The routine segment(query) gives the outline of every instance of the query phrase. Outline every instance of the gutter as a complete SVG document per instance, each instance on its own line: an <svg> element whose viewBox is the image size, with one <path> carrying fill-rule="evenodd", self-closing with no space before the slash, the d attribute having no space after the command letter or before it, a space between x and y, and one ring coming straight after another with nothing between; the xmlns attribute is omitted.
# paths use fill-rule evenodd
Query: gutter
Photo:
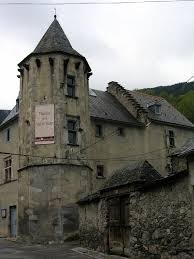
<svg viewBox="0 0 194 259"><path fill-rule="evenodd" d="M118 123L123 125L132 126L130 127L136 126L140 127L144 127L146 126L142 123L134 123L126 122L115 120L107 119L103 118L90 115L90 118L94 120L98 120L100 121L107 122L115 124L119 124Z"/></svg>
<svg viewBox="0 0 194 259"><path fill-rule="evenodd" d="M177 126L182 128L186 128L194 130L194 124L193 126L189 126L175 123L168 122L156 120L156 119L149 118L150 120L150 121L160 124L168 125L173 126Z"/></svg>

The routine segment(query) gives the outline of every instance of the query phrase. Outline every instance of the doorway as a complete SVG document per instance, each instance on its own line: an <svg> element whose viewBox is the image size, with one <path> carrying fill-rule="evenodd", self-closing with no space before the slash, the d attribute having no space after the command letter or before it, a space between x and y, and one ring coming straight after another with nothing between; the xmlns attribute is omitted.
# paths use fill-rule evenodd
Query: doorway
<svg viewBox="0 0 194 259"><path fill-rule="evenodd" d="M12 237L16 237L17 233L17 215L16 206L10 206L10 236Z"/></svg>

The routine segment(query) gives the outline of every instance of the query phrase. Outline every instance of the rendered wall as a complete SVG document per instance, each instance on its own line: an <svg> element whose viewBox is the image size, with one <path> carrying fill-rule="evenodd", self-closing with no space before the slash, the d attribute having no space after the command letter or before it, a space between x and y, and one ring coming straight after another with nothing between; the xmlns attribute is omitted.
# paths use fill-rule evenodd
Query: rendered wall
<svg viewBox="0 0 194 259"><path fill-rule="evenodd" d="M46 165L44 166L36 166L24 169L19 172L19 235L22 236L29 235L33 240L40 241L45 241L62 240L78 230L79 217L76 202L79 199L88 192L89 180L91 171L87 168L82 166L66 165Z"/></svg>
<svg viewBox="0 0 194 259"><path fill-rule="evenodd" d="M173 130L175 134L175 138L176 148L181 147L187 139L194 135L194 131L184 128L175 127L152 123L147 127L143 128L122 126L124 129L124 136L118 136L117 130L122 124L113 124L101 121L92 120L91 135L91 143L97 143L86 150L89 158L95 159L95 161L89 161L94 171L92 184L93 183L92 189L94 191L100 188L106 180L106 179L112 175L115 170L123 167L132 161L148 160L161 175L165 176L169 173L166 166L170 162L169 153L174 149L167 147L166 136L166 130ZM104 165L104 174L105 178L96 178L96 165L98 164ZM102 124L104 137L100 138L95 136L95 124Z"/></svg>
<svg viewBox="0 0 194 259"><path fill-rule="evenodd" d="M11 155L12 162L11 171L12 169L11 175L12 173L11 182L9 182L5 183L5 164L4 159L8 157L10 155L8 154L0 154L0 235L7 236L11 235L10 234L10 206L16 206L17 209L18 207L18 190L17 173L19 161L19 156L15 155ZM10 124L0 130L0 150L1 152L14 153L18 154L18 126L17 119ZM10 133L10 139L8 142L6 139L6 132L9 127ZM1 211L2 209L6 209L6 218L2 218L1 215ZM18 224L18 219L17 222Z"/></svg>

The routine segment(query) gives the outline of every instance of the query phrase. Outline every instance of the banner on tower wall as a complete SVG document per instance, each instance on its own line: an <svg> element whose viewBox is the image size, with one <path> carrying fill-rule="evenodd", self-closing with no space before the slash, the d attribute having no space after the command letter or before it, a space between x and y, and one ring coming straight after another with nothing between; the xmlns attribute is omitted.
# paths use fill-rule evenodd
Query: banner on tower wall
<svg viewBox="0 0 194 259"><path fill-rule="evenodd" d="M53 144L54 142L54 104L50 104L48 105L37 105L35 108L35 144Z"/></svg>

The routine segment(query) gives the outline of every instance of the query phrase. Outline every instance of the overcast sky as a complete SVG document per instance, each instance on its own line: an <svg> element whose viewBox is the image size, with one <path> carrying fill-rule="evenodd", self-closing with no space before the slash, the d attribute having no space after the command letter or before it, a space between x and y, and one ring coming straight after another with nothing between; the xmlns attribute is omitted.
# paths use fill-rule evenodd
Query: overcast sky
<svg viewBox="0 0 194 259"><path fill-rule="evenodd" d="M181 3L174 3L138 4L106 6L57 6L57 18L69 39L73 47L79 52L86 57L93 71L93 75L90 79L90 87L105 90L109 81L117 81L125 87L129 89L150 87L173 84L181 81L185 81L194 74L194 3L183 2ZM34 49L45 32L53 20L54 10L54 6L0 6L0 96L0 108L11 109L15 102L19 89L19 80L17 77L17 64Z"/></svg>

